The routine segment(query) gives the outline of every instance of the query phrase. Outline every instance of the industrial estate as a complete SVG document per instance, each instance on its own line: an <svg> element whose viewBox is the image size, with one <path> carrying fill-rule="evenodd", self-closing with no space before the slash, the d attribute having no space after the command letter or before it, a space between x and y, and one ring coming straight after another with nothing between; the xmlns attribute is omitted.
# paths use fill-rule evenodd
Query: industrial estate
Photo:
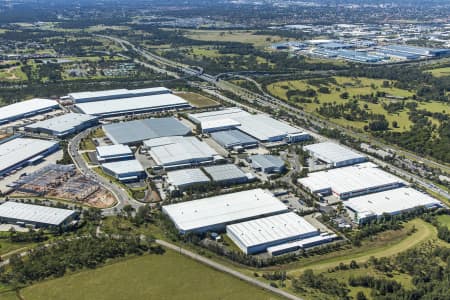
<svg viewBox="0 0 450 300"><path fill-rule="evenodd" d="M374 300L403 299L414 300L447 299L450 285L450 34L449 3L437 0L380 3L376 1L211 1L55 1L12 0L0 5L0 299L16 300L63 299L213 299Z"/></svg>
<svg viewBox="0 0 450 300"><path fill-rule="evenodd" d="M36 105L33 111L30 103L26 115L13 112L17 104L0 108L5 124L26 118L30 115L41 115L53 110L62 110L59 114L17 129L15 135L3 141L0 147L2 162L1 173L4 178L21 171L27 177L27 166L38 166L46 157L59 149L59 141L72 138L81 132L101 131L100 137L89 140L93 150L83 150L83 141L76 148L76 152L85 154L80 165L92 165L100 175L118 182L131 191L137 186L145 190L150 182L163 201L162 212L167 215L181 234L193 233L202 236L206 233L212 233L216 242L220 244L220 234L225 234L246 254L258 254L264 252L274 256L311 248L324 244L341 241L342 237L326 224L316 225L321 221L316 214L312 223L303 217L309 209L302 204L301 198L293 198L297 203L286 203L274 195L281 192L255 187L288 174L291 168L286 161L273 151L289 147L301 147L310 157L317 169L294 183L319 201L319 206L334 207L340 202L347 210L348 221L345 226L353 227L387 215L394 216L420 208L433 209L446 207L444 203L411 187L411 183L382 169L366 155L334 142L322 141L312 133L266 114L250 112L238 107L218 107L199 111L166 87L135 90L114 90L72 93L63 98L65 106L59 106L55 100L44 100L49 106ZM1 219L7 223L37 226L60 226L73 217L74 211L63 218L55 211L56 221L48 219L48 212L37 206L33 219L29 215L33 205L16 206L7 201L2 207ZM5 194L13 193L21 187L22 178L8 185ZM217 187L227 188L212 197L199 197L211 192L217 193ZM198 195L199 199L186 202L185 194ZM131 114L137 116L135 120L123 119ZM38 171L38 176L47 177L47 172ZM166 115L159 117L153 114L162 112ZM112 115L110 107L118 107ZM144 197L143 204L150 200Z"/></svg>

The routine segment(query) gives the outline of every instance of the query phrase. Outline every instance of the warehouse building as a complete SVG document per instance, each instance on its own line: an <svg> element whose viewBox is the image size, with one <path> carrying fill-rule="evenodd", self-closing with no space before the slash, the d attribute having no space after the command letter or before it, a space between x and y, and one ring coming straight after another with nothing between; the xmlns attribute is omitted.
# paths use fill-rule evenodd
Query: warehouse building
<svg viewBox="0 0 450 300"><path fill-rule="evenodd" d="M119 144L117 145L100 146L96 148L96 155L98 162L102 163L109 162L120 161L125 160L129 160L134 158L134 155L132 151L129 146Z"/></svg>
<svg viewBox="0 0 450 300"><path fill-rule="evenodd" d="M420 57L420 55L411 53L402 52L391 50L380 48L382 49L378 49L374 52L378 55L383 55L389 57L389 58L407 60L412 60L419 59Z"/></svg>
<svg viewBox="0 0 450 300"><path fill-rule="evenodd" d="M201 127L203 133L208 133L225 130L236 129L256 139L261 142L280 142L282 141L292 143L306 140L310 138L310 135L290 125L274 119L267 115L261 114L251 114L238 108L227 108L222 110L193 114L189 114L189 119Z"/></svg>
<svg viewBox="0 0 450 300"><path fill-rule="evenodd" d="M157 167L165 169L165 170L177 168L183 168L207 164L212 163L221 158L214 149L213 150L210 146L194 137L170 136L172 137L164 137L151 139L144 142L144 148L149 150L149 152Z"/></svg>
<svg viewBox="0 0 450 300"><path fill-rule="evenodd" d="M133 145L142 143L145 140L163 137L176 136L183 136L191 133L191 129L173 117L168 117L166 118L155 118L125 122L108 124L103 126L104 134L115 144L120 144Z"/></svg>
<svg viewBox="0 0 450 300"><path fill-rule="evenodd" d="M329 142L320 143L304 146L303 149L309 152L311 156L324 162L334 167L341 167L355 164L365 162L367 159L367 157L353 151L348 148L335 143Z"/></svg>
<svg viewBox="0 0 450 300"><path fill-rule="evenodd" d="M123 89L108 90L91 92L92 91L71 93L67 96L75 103L79 103L100 101L129 98L145 96L157 95L164 94L169 94L173 92L171 90L163 87L157 87L153 88L137 89L133 90Z"/></svg>
<svg viewBox="0 0 450 300"><path fill-rule="evenodd" d="M284 254L302 249L305 249L316 246L330 242L339 237L335 234L332 234L325 232L318 235L314 236L296 241L284 243L279 245L271 246L267 248L267 252L272 256L276 256Z"/></svg>
<svg viewBox="0 0 450 300"><path fill-rule="evenodd" d="M250 114L237 107L233 107L231 108L226 108L218 110L199 113L189 114L188 117L192 122L201 126L204 133L206 133L221 130L231 129L239 125L239 122L232 120L235 118L241 116L246 116ZM212 127L207 126L209 121L224 120L225 125L227 120L232 123L228 128L226 125L222 126L219 124L212 124Z"/></svg>
<svg viewBox="0 0 450 300"><path fill-rule="evenodd" d="M320 231L303 218L292 212L287 213L281 214L234 224L226 226L226 231L231 240L246 254L255 254L264 252L270 247L319 235Z"/></svg>
<svg viewBox="0 0 450 300"><path fill-rule="evenodd" d="M135 160L128 160L124 161L120 161L107 163L102 164L102 170L107 174L113 177L122 182L133 182L141 180L146 178L146 173L139 161Z"/></svg>
<svg viewBox="0 0 450 300"><path fill-rule="evenodd" d="M307 177L297 180L300 184L312 193L318 194L323 196L333 194L343 200L354 197L396 188L406 185L407 183L398 177L384 171L371 162L340 168L310 173Z"/></svg>
<svg viewBox="0 0 450 300"><path fill-rule="evenodd" d="M309 137L309 135L299 135L299 133L304 133L300 131L300 130L280 121L274 119L267 115L260 114L256 115L250 115L245 117L241 117L236 120L242 124L236 129L238 129L262 142L279 142L283 141L287 142L292 143L298 142L306 140L305 137Z"/></svg>
<svg viewBox="0 0 450 300"><path fill-rule="evenodd" d="M376 63L380 62L385 59L385 57L371 54L369 54L366 52L350 50L339 50L338 49L337 54L338 57L349 61L353 61L363 63Z"/></svg>
<svg viewBox="0 0 450 300"><path fill-rule="evenodd" d="M400 188L362 196L356 197L344 202L344 204L354 215L355 222L362 224L370 220L375 219L383 215L383 214L396 215L406 212L419 207L430 208L443 207L442 203L426 194L409 187Z"/></svg>
<svg viewBox="0 0 450 300"><path fill-rule="evenodd" d="M214 182L221 185L229 185L246 183L250 180L250 176L246 175L243 171L233 164L226 164L224 165L219 165L204 167L204 170L209 176L212 180Z"/></svg>
<svg viewBox="0 0 450 300"><path fill-rule="evenodd" d="M15 103L7 106L0 107L0 124L3 124L17 120L29 117L56 109L60 106L58 104L56 101L47 99L39 99L35 98L37 99L33 99Z"/></svg>
<svg viewBox="0 0 450 300"><path fill-rule="evenodd" d="M199 233L205 233L209 231L213 231L224 232L227 225L257 218L274 215L287 212L288 208L280 201L269 192L261 189L254 189L211 197L164 206L162 208L163 213L167 215L172 221L180 232L184 234L192 232Z"/></svg>
<svg viewBox="0 0 450 300"><path fill-rule="evenodd" d="M183 191L191 187L210 183L210 179L199 169L183 169L181 170L171 171L167 173L167 182L177 190L179 191Z"/></svg>
<svg viewBox="0 0 450 300"><path fill-rule="evenodd" d="M75 109L82 113L104 117L110 117L114 116L138 114L145 113L149 113L178 110L191 108L190 104L185 100L173 94L168 93L166 94L162 94L146 96L135 97L89 102L79 103L75 104Z"/></svg>
<svg viewBox="0 0 450 300"><path fill-rule="evenodd" d="M56 152L59 148L59 144L57 142L37 139L17 137L12 137L14 138L7 139L0 142L0 176L3 176L10 172L28 165L38 164L44 157Z"/></svg>
<svg viewBox="0 0 450 300"><path fill-rule="evenodd" d="M252 168L258 171L259 171L263 172L267 174L276 173L281 173L285 171L286 170L285 163L280 157L271 155L254 155L250 157Z"/></svg>
<svg viewBox="0 0 450 300"><path fill-rule="evenodd" d="M76 218L77 214L74 210L63 209L44 206L20 203L10 201L0 205L0 222L24 226L30 225L36 227L55 227L67 225Z"/></svg>
<svg viewBox="0 0 450 300"><path fill-rule="evenodd" d="M250 136L238 130L232 129L231 130L219 131L211 133L211 137L219 144L226 149L232 149L237 151L241 149L253 148L258 146L258 141Z"/></svg>
<svg viewBox="0 0 450 300"><path fill-rule="evenodd" d="M347 43L335 42L327 42L329 43L324 43L317 46L323 49L331 50L346 49L350 49L355 48L355 45Z"/></svg>
<svg viewBox="0 0 450 300"><path fill-rule="evenodd" d="M312 54L323 57L328 58L336 58L338 56L338 52L334 50L320 49L314 49L313 51L312 49Z"/></svg>
<svg viewBox="0 0 450 300"><path fill-rule="evenodd" d="M98 117L83 114L73 113L63 115L59 116L49 119L37 122L26 126L24 130L36 133L43 133L61 138L81 131L87 128L94 126L98 124Z"/></svg>
<svg viewBox="0 0 450 300"><path fill-rule="evenodd" d="M421 56L432 57L436 57L445 56L450 54L450 49L445 49L429 48L413 46L405 45L390 45L380 48L384 50L389 50L393 51L406 53L409 54L413 54Z"/></svg>

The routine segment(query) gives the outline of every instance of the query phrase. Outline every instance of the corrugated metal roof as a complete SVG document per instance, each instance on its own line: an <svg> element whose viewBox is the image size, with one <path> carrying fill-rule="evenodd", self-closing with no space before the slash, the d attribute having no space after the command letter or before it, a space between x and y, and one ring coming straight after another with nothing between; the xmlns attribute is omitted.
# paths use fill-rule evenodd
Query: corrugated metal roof
<svg viewBox="0 0 450 300"><path fill-rule="evenodd" d="M308 151L317 156L322 160L328 163L337 163L349 160L362 159L366 158L366 156L353 151L348 148L335 143L329 142L324 142L322 143L313 144L302 147L303 149Z"/></svg>
<svg viewBox="0 0 450 300"><path fill-rule="evenodd" d="M150 148L150 154L157 164L163 166L186 164L204 160L212 160L213 156L217 155L217 152L205 143L200 141L195 137L182 137L177 136L173 137L168 137L158 138L147 141L144 143L145 147Z"/></svg>
<svg viewBox="0 0 450 300"><path fill-rule="evenodd" d="M227 226L227 232L231 232L234 238L237 238L242 245L246 247L250 247L287 239L300 238L301 236L319 234L317 229L303 218L292 212L263 218L230 225Z"/></svg>
<svg viewBox="0 0 450 300"><path fill-rule="evenodd" d="M435 205L442 205L442 203L428 195L409 187L405 187L357 197L344 201L344 205L361 215L368 215L372 214L380 216L384 213L394 214L417 207L422 206L427 207Z"/></svg>
<svg viewBox="0 0 450 300"><path fill-rule="evenodd" d="M127 146L119 144L119 145L100 146L96 148L97 154L101 157L119 156L126 155L133 155L133 153L131 149Z"/></svg>
<svg viewBox="0 0 450 300"><path fill-rule="evenodd" d="M261 189L256 189L222 195L170 205L163 206L163 212L169 216L179 229L183 231L194 231L205 227L222 224L233 222L259 216L284 212L288 210L286 206L269 192Z"/></svg>
<svg viewBox="0 0 450 300"><path fill-rule="evenodd" d="M182 170L172 171L167 173L169 183L175 186L185 186L203 183L207 183L211 181L210 180L200 169L184 169Z"/></svg>
<svg viewBox="0 0 450 300"><path fill-rule="evenodd" d="M331 188L335 193L340 194L355 191L364 190L381 186L398 183L403 184L407 183L400 178L384 171L372 163L369 162L357 165L323 171L315 172L308 174L308 177L299 179L300 183L306 186L313 191L318 190L322 190L326 188Z"/></svg>
<svg viewBox="0 0 450 300"><path fill-rule="evenodd" d="M6 120L12 119L18 116L24 115L38 111L48 109L54 108L58 107L58 103L54 100L44 99L35 98L35 99L28 100L1 107L0 108L0 122Z"/></svg>
<svg viewBox="0 0 450 300"><path fill-rule="evenodd" d="M231 164L227 164L223 165L216 165L212 166L204 167L205 172L209 175L210 175L213 181L218 182L247 178L246 174L240 169L235 165Z"/></svg>
<svg viewBox="0 0 450 300"><path fill-rule="evenodd" d="M173 94L160 94L156 95L144 96L99 101L79 103L74 105L82 112L87 114L103 116L144 111L155 110L167 110L182 106L189 105L187 101Z"/></svg>
<svg viewBox="0 0 450 300"><path fill-rule="evenodd" d="M53 147L59 143L52 141L44 140L28 138L15 138L0 145L0 172L9 168L19 163L23 162L32 158L40 153L45 151Z"/></svg>
<svg viewBox="0 0 450 300"><path fill-rule="evenodd" d="M68 94L69 97L76 102L79 101L100 101L108 99L115 99L120 98L135 97L154 94L157 93L171 93L171 90L164 87L157 87L153 88L149 88L131 90L125 89L117 89L111 90L97 91L91 92L93 91L77 92Z"/></svg>
<svg viewBox="0 0 450 300"><path fill-rule="evenodd" d="M247 144L257 144L257 140L246 134L238 130L227 130L225 131L220 131L211 133L211 137L218 143L226 148Z"/></svg>
<svg viewBox="0 0 450 300"><path fill-rule="evenodd" d="M230 121L221 122L217 120L232 120L240 124L235 126L235 128L261 141L265 141L269 140L282 138L287 135L301 132L302 131L286 123L274 119L267 115L261 114L253 115L238 108L228 108L222 110L196 114L190 114L189 118L203 127L206 123L208 129L211 129L212 124L217 124L218 128L223 127L225 123L226 125L233 125ZM218 122L213 123L214 120Z"/></svg>
<svg viewBox="0 0 450 300"><path fill-rule="evenodd" d="M127 161L122 161L106 163L102 164L102 168L108 169L109 170L115 174L119 175L123 174L144 172L145 170L144 169L138 160L125 160Z"/></svg>
<svg viewBox="0 0 450 300"><path fill-rule="evenodd" d="M66 219L75 213L73 210L64 209L35 205L20 203L12 202L11 201L0 205L0 217L22 220L21 221L25 222L32 222L43 223L57 226L64 222Z"/></svg>
<svg viewBox="0 0 450 300"><path fill-rule="evenodd" d="M27 128L38 129L44 129L60 133L68 131L87 122L98 119L97 117L89 115L84 114L72 113L59 116L49 119L37 122L26 126Z"/></svg>
<svg viewBox="0 0 450 300"><path fill-rule="evenodd" d="M260 167L264 169L269 168L282 168L285 164L283 160L280 157L271 155L254 155L250 157L253 164L254 163Z"/></svg>
<svg viewBox="0 0 450 300"><path fill-rule="evenodd" d="M156 118L126 122L104 125L103 128L107 136L116 144L124 144L137 143L149 139L170 136L181 136L186 135L191 132L191 129L173 117L167 118Z"/></svg>

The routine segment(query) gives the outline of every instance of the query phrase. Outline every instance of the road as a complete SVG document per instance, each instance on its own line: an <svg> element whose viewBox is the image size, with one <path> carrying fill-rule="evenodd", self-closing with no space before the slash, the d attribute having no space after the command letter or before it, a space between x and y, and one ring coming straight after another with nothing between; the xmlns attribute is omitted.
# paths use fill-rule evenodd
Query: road
<svg viewBox="0 0 450 300"><path fill-rule="evenodd" d="M260 281L252 277L243 274L237 271L225 266L215 262L212 260L197 254L193 252L171 243L161 240L155 240L156 243L168 249L170 249L188 257L199 262L215 269L219 271L227 274L263 289L270 291L284 298L294 300L305 300L301 298L280 289L273 287L266 283ZM7 266L10 262L9 258L0 261L0 268ZM25 250L17 254L21 257L25 257L29 254L29 250ZM44 244L43 247L47 248L59 242L57 240L56 242L48 243ZM77 239L77 237L73 238L69 238L68 240L73 239ZM145 236L140 237L145 239ZM97 233L99 230L97 227Z"/></svg>
<svg viewBox="0 0 450 300"><path fill-rule="evenodd" d="M292 117L312 123L316 127L336 128L350 136L365 141L369 138L362 133L358 133L325 120L320 119L307 113L293 106L264 92L261 86L255 80L250 80L257 85L258 89L262 91L262 95L251 91L226 81L220 81L214 76L204 73L201 68L193 67L164 58L139 48L127 41L116 37L106 36L102 37L111 39L122 45L126 45L147 59L152 61L160 65L175 68L188 76L194 76L213 85L218 89L228 91L241 97L251 103L256 100L257 102L262 103L275 110L282 108ZM413 181L423 188L430 190L450 200L450 193L423 178L375 158L371 157L372 160L382 165L390 168L395 174ZM417 161L422 161L429 165L443 169L450 173L450 167L401 149L396 148L397 154L408 156ZM203 91L236 105L237 102L203 87ZM371 138L369 143L384 149L393 147ZM321 140L327 140L325 137L314 134L313 135ZM253 107L252 111L256 111Z"/></svg>
<svg viewBox="0 0 450 300"><path fill-rule="evenodd" d="M219 271L226 273L246 282L261 288L272 292L287 299L296 300L303 300L303 299L277 288L273 287L266 283L260 281L252 277L243 274L230 268L215 262L212 260L199 255L191 251L185 249L176 245L172 244L162 240L156 240L155 242L162 246L175 251L179 252L179 253L213 268Z"/></svg>
<svg viewBox="0 0 450 300"><path fill-rule="evenodd" d="M130 205L136 209L143 204L131 198L127 192L123 188L118 186L89 168L83 157L79 154L79 145L82 139L87 137L91 131L95 129L96 127L85 130L78 134L72 139L70 141L68 145L68 152L78 170L84 175L88 178L96 182L108 190L116 197L117 203L114 207L103 209L102 212L105 215L115 215L119 211L126 205Z"/></svg>

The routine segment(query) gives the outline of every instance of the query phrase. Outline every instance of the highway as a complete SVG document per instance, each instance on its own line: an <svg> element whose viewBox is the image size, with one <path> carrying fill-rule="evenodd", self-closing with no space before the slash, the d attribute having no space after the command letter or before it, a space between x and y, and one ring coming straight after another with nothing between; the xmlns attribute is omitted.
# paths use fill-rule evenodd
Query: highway
<svg viewBox="0 0 450 300"><path fill-rule="evenodd" d="M96 182L108 190L116 197L117 203L114 207L103 209L102 212L105 215L115 215L119 211L126 205L130 205L135 209L143 205L143 204L131 198L127 192L123 188L118 186L89 168L83 157L79 154L79 145L82 139L87 137L91 131L97 127L93 127L95 128L88 129L78 134L72 139L70 141L68 145L68 152L78 170L84 175L88 178Z"/></svg>

